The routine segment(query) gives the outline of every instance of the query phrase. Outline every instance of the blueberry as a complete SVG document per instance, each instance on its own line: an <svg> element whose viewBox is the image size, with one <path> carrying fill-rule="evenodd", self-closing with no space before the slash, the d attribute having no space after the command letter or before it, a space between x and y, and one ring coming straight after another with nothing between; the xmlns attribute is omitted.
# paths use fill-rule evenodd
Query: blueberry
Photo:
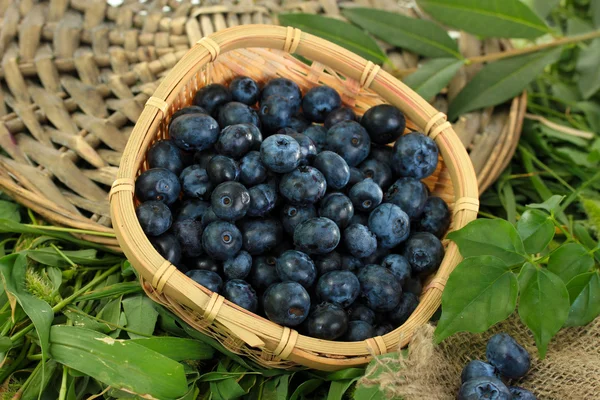
<svg viewBox="0 0 600 400"><path fill-rule="evenodd" d="M393 161L392 166L396 173L402 176L420 179L428 177L436 170L438 163L438 147L432 139L418 132L414 132L403 136L395 142L393 153Z"/></svg>
<svg viewBox="0 0 600 400"><path fill-rule="evenodd" d="M383 197L383 193L379 185L369 178L355 184L350 190L349 196L354 206L358 211L367 212L371 211L381 204Z"/></svg>
<svg viewBox="0 0 600 400"><path fill-rule="evenodd" d="M189 257L195 257L203 254L202 237L203 230L201 221L190 219L177 221L173 224L173 232L181 244L183 254Z"/></svg>
<svg viewBox="0 0 600 400"><path fill-rule="evenodd" d="M277 78L275 79L271 79L264 87L261 94L261 100L263 101L273 95L279 95L286 99L291 105L294 110L294 114L299 109L302 95L299 87L294 81L284 78Z"/></svg>
<svg viewBox="0 0 600 400"><path fill-rule="evenodd" d="M252 148L254 139L249 124L242 123L240 124L229 124L226 128L222 130L216 143L215 144L215 149L218 153L236 159L238 159L246 154Z"/></svg>
<svg viewBox="0 0 600 400"><path fill-rule="evenodd" d="M352 109L345 107L340 107L330 112L327 116L324 122L324 127L327 129L331 128L334 125L340 122L345 121L356 121L356 116Z"/></svg>
<svg viewBox="0 0 600 400"><path fill-rule="evenodd" d="M217 155L212 157L207 166L207 173L210 181L216 185L228 181L238 181L240 172L238 164L231 158L221 155Z"/></svg>
<svg viewBox="0 0 600 400"><path fill-rule="evenodd" d="M208 115L202 114L186 114L178 117L172 121L169 130L169 134L174 143L181 149L186 151L190 151L194 150L198 151L205 150L212 147L217 140L219 133L219 126L216 120Z"/></svg>
<svg viewBox="0 0 600 400"><path fill-rule="evenodd" d="M390 249L405 241L408 237L410 233L410 222L407 214L399 206L389 203L384 203L373 210L369 217L368 227L377 237L381 247Z"/></svg>
<svg viewBox="0 0 600 400"><path fill-rule="evenodd" d="M403 293L401 297L398 305L388 315L391 322L396 326L400 326L405 323L417 307L419 303L419 300L417 296L411 293Z"/></svg>
<svg viewBox="0 0 600 400"><path fill-rule="evenodd" d="M293 237L295 246L300 250L308 254L325 254L334 250L340 242L340 231L336 224L331 219L320 217L306 220L298 225L295 230Z"/></svg>
<svg viewBox="0 0 600 400"><path fill-rule="evenodd" d="M333 271L342 270L342 256L338 252L332 251L332 252L319 256L315 257L315 264L319 277L329 272Z"/></svg>
<svg viewBox="0 0 600 400"><path fill-rule="evenodd" d="M499 379L492 377L480 377L468 381L462 384L457 399L461 400L511 400L512 397L510 392L504 383Z"/></svg>
<svg viewBox="0 0 600 400"><path fill-rule="evenodd" d="M309 335L319 339L330 340L334 340L342 336L346 332L348 325L348 318L346 312L339 305L328 303L321 303L311 312L307 320L307 330Z"/></svg>
<svg viewBox="0 0 600 400"><path fill-rule="evenodd" d="M218 111L218 122L221 128L225 128L232 125L243 124L248 124L260 127L260 120L256 111L245 104L233 101L225 104L220 107Z"/></svg>
<svg viewBox="0 0 600 400"><path fill-rule="evenodd" d="M403 287L408 280L411 276L411 268L409 263L407 259L401 255L395 254L390 254L384 258L381 264L384 267L388 268L392 273L398 280ZM420 292L416 294L420 294Z"/></svg>
<svg viewBox="0 0 600 400"><path fill-rule="evenodd" d="M240 183L230 181L222 183L215 188L211 196L211 207L216 216L221 219L228 221L237 221L245 216L250 206L251 200L249 191Z"/></svg>
<svg viewBox="0 0 600 400"><path fill-rule="evenodd" d="M299 113L298 113L290 119L289 127L299 133L303 133L311 124L310 123L304 116L301 112Z"/></svg>
<svg viewBox="0 0 600 400"><path fill-rule="evenodd" d="M384 324L377 326L374 331L374 336L382 336L391 332L395 329L394 328L391 324L387 323L384 323Z"/></svg>
<svg viewBox="0 0 600 400"><path fill-rule="evenodd" d="M425 203L422 214L417 225L417 230L431 233L440 238L446 233L450 225L450 212L448 206L444 200L438 197L430 196Z"/></svg>
<svg viewBox="0 0 600 400"><path fill-rule="evenodd" d="M217 110L218 107L232 100L232 96L230 90L226 87L220 84L210 84L199 89L196 93L193 100L194 104L203 108L210 114Z"/></svg>
<svg viewBox="0 0 600 400"><path fill-rule="evenodd" d="M151 243L161 256L172 264L176 265L179 264L182 256L182 250L178 240L172 233L168 232L159 236L149 237L148 238Z"/></svg>
<svg viewBox="0 0 600 400"><path fill-rule="evenodd" d="M256 81L251 78L244 76L237 76L230 82L229 87L232 97L234 101L243 103L247 105L254 105L258 101L260 94L260 90L258 85Z"/></svg>
<svg viewBox="0 0 600 400"><path fill-rule="evenodd" d="M478 360L471 360L463 369L461 375L461 383L464 383L472 379L483 377L494 377L500 379L500 377L497 371L494 366L485 362Z"/></svg>
<svg viewBox="0 0 600 400"><path fill-rule="evenodd" d="M250 281L257 290L262 291L266 289L273 284L280 281L276 268L276 258L272 256L259 256L253 258L253 263L250 277Z"/></svg>
<svg viewBox="0 0 600 400"><path fill-rule="evenodd" d="M326 149L327 145L327 129L320 125L311 125L305 129L302 133L310 138L316 146L317 152L320 152Z"/></svg>
<svg viewBox="0 0 600 400"><path fill-rule="evenodd" d="M504 376L511 379L515 379L523 377L528 371L530 366L530 357L528 352L509 335L505 333L500 333L491 337L487 343L486 354L488 361L491 364Z"/></svg>
<svg viewBox="0 0 600 400"><path fill-rule="evenodd" d="M355 212L353 217L352 218L349 223L349 225L355 224L359 224L363 225L368 226L368 214L359 212Z"/></svg>
<svg viewBox="0 0 600 400"><path fill-rule="evenodd" d="M343 231L343 237L344 243L349 252L355 257L360 258L368 257L376 251L377 247L377 241L376 237L366 226L358 224L351 225Z"/></svg>
<svg viewBox="0 0 600 400"><path fill-rule="evenodd" d="M361 286L361 294L365 301L367 306L376 312L384 312L393 310L399 304L402 293L402 289L399 283L392 273L384 267L372 264L366 266L359 270L357 276Z"/></svg>
<svg viewBox="0 0 600 400"><path fill-rule="evenodd" d="M264 140L260 148L261 160L266 167L272 171L278 173L285 173L293 171L300 163L300 146L296 140L289 136L277 134L269 137Z"/></svg>
<svg viewBox="0 0 600 400"><path fill-rule="evenodd" d="M170 122L169 125L176 118L182 115L191 114L209 114L204 108L194 105L190 105L192 106L185 107L178 110L174 113L171 116Z"/></svg>
<svg viewBox="0 0 600 400"><path fill-rule="evenodd" d="M257 151L259 150L263 140L262 134L260 129L254 125L246 124L251 133L253 140L251 150L255 150Z"/></svg>
<svg viewBox="0 0 600 400"><path fill-rule="evenodd" d="M361 259L361 261L364 265L373 264L381 265L381 263L385 257L387 257L390 253L390 249L388 249L384 247L378 245L378 246L375 252L371 255L367 257Z"/></svg>
<svg viewBox="0 0 600 400"><path fill-rule="evenodd" d="M363 321L369 324L373 325L375 321L375 312L365 305L361 303L356 302L348 309L348 313L349 321Z"/></svg>
<svg viewBox="0 0 600 400"><path fill-rule="evenodd" d="M338 154L346 161L349 166L356 166L365 160L369 154L371 141L369 136L365 129L358 123L354 121L343 121L331 127L327 133L327 149L332 151Z"/></svg>
<svg viewBox="0 0 600 400"><path fill-rule="evenodd" d="M253 261L251 255L245 251L240 251L238 254L231 258L230 258L223 263L223 272L227 279L242 279L246 278L249 274L251 270Z"/></svg>
<svg viewBox="0 0 600 400"><path fill-rule="evenodd" d="M359 169L362 171L366 178L371 178L382 188L387 188L392 184L393 180L393 173L391 167L387 164L373 158L369 158L359 165Z"/></svg>
<svg viewBox="0 0 600 400"><path fill-rule="evenodd" d="M317 273L314 263L309 256L304 253L294 250L288 250L279 256L276 262L276 268L279 278L283 281L292 281L300 283L303 287L308 288L312 286L316 278Z"/></svg>
<svg viewBox="0 0 600 400"><path fill-rule="evenodd" d="M251 151L240 160L239 169L240 170L239 179L243 184L249 187L262 183L267 179L267 169L262 162L260 158L260 153L257 151Z"/></svg>
<svg viewBox="0 0 600 400"><path fill-rule="evenodd" d="M326 180L328 188L335 189L341 189L346 186L350 178L350 172L349 167L345 160L339 155L331 151L323 151L318 154L313 163L313 167L319 170L324 176Z"/></svg>
<svg viewBox="0 0 600 400"><path fill-rule="evenodd" d="M220 273L221 267L220 263L218 261L211 258L207 256L201 256L186 260L186 263L190 269L195 269L212 271L216 273Z"/></svg>
<svg viewBox="0 0 600 400"><path fill-rule="evenodd" d="M136 179L135 186L135 194L139 200L143 202L151 200L161 201L168 205L174 203L179 196L181 189L180 183L176 175L172 172L163 168L153 168L145 171Z"/></svg>
<svg viewBox="0 0 600 400"><path fill-rule="evenodd" d="M514 386L511 386L508 388L512 396L512 400L536 400L536 398L534 394L528 390L527 390L523 388Z"/></svg>
<svg viewBox="0 0 600 400"><path fill-rule="evenodd" d="M245 281L238 279L234 279L226 282L223 288L223 294L226 299L239 306L251 312L256 312L258 305L258 297L253 287Z"/></svg>
<svg viewBox="0 0 600 400"><path fill-rule="evenodd" d="M320 203L319 216L328 218L335 222L341 230L346 227L354 214L354 207L350 198L341 193L330 193L323 198Z"/></svg>
<svg viewBox="0 0 600 400"><path fill-rule="evenodd" d="M206 169L207 168L210 161L215 155L211 148L210 150L199 151L195 152L193 159L193 163L198 165L202 168Z"/></svg>
<svg viewBox="0 0 600 400"><path fill-rule="evenodd" d="M406 126L406 121L403 113L397 108L391 105L386 104L382 104L370 108L363 116L361 120L361 124L368 132L373 142L382 145L394 142L403 134Z"/></svg>
<svg viewBox="0 0 600 400"><path fill-rule="evenodd" d="M321 276L317 282L316 291L319 300L337 304L345 308L352 304L360 294L360 284L358 279L355 274L350 271L331 271Z"/></svg>
<svg viewBox="0 0 600 400"><path fill-rule="evenodd" d="M172 223L172 216L171 211L167 205L160 201L147 201L136 208L136 215L144 233L149 236L157 236L162 234L170 228Z"/></svg>
<svg viewBox="0 0 600 400"><path fill-rule="evenodd" d="M279 95L271 95L261 101L258 113L263 130L267 133L276 133L280 128L288 127L291 123L291 119L295 112L294 105L287 99Z"/></svg>
<svg viewBox="0 0 600 400"><path fill-rule="evenodd" d="M282 240L283 229L279 221L274 219L262 219L258 220L248 220L242 221L240 225L243 241L243 248L252 255L258 255L263 254L275 248Z"/></svg>
<svg viewBox="0 0 600 400"><path fill-rule="evenodd" d="M266 184L260 184L249 189L250 199L250 205L246 214L253 217L258 216L263 216L270 212L275 207L277 198L277 190L272 185Z"/></svg>
<svg viewBox="0 0 600 400"><path fill-rule="evenodd" d="M204 212L201 219L202 227L204 229L211 223L216 221L220 221L220 220L214 212L211 206Z"/></svg>
<svg viewBox="0 0 600 400"><path fill-rule="evenodd" d="M341 269L344 270L348 270L353 272L357 272L359 269L363 267L363 263L357 258L353 256L346 254L345 254L341 256Z"/></svg>
<svg viewBox="0 0 600 400"><path fill-rule="evenodd" d="M318 202L325 194L327 187L327 183L325 177L318 169L308 166L302 166L289 173L284 175L281 179L279 186L279 190L282 196L291 203L297 205L309 205Z"/></svg>
<svg viewBox="0 0 600 400"><path fill-rule="evenodd" d="M202 242L204 249L208 255L219 260L226 260L232 257L239 252L242 246L242 235L236 226L228 222L221 221L217 221L209 224L205 229L202 236Z"/></svg>
<svg viewBox="0 0 600 400"><path fill-rule="evenodd" d="M183 170L180 175L180 180L183 191L186 196L190 198L196 198L204 200L209 199L213 189L213 184L210 182L208 174L206 170L198 165L191 165Z"/></svg>
<svg viewBox="0 0 600 400"><path fill-rule="evenodd" d="M201 220L205 212L206 212L210 205L208 202L197 199L189 199L184 201L179 209L179 212L176 218L176 221L180 221L188 219Z"/></svg>
<svg viewBox="0 0 600 400"><path fill-rule="evenodd" d="M148 163L149 168L165 168L177 175L183 170L184 166L180 150L172 140L160 140L156 142L149 148L146 159Z"/></svg>
<svg viewBox="0 0 600 400"><path fill-rule="evenodd" d="M439 239L433 235L427 232L413 234L405 244L404 252L404 256L411 265L412 275L427 275L432 273L438 269L444 257L444 249Z"/></svg>
<svg viewBox="0 0 600 400"><path fill-rule="evenodd" d="M306 165L311 164L317 154L317 149L312 139L305 135L301 133L292 133L288 135L293 138L299 143L301 156L300 157L300 165Z"/></svg>
<svg viewBox="0 0 600 400"><path fill-rule="evenodd" d="M393 158L393 148L389 146L384 146L378 145L372 142L371 146L371 150L369 158L374 159L392 168Z"/></svg>
<svg viewBox="0 0 600 400"><path fill-rule="evenodd" d="M329 113L341 106L341 99L338 93L331 87L323 85L311 88L305 95L302 101L302 107L305 117L309 120L315 122L324 122Z"/></svg>
<svg viewBox="0 0 600 400"><path fill-rule="evenodd" d="M305 288L297 282L288 281L288 282L275 283L266 290L263 297L263 305L266 316L272 321L281 325L291 327L297 326L303 322L308 316L311 304L310 297Z"/></svg>
<svg viewBox="0 0 600 400"><path fill-rule="evenodd" d="M355 167L349 167L350 173L350 178L348 182L347 187L352 187L366 178L366 177L363 172L359 169Z"/></svg>
<svg viewBox="0 0 600 400"><path fill-rule="evenodd" d="M419 218L423 212L428 195L427 188L422 182L414 178L400 178L391 186L389 188L384 197L385 202L389 202L398 206L408 215L411 220L415 220Z"/></svg>
<svg viewBox="0 0 600 400"><path fill-rule="evenodd" d="M222 278L215 272L207 270L201 270L195 269L187 272L186 275L197 283L209 290L216 293L220 293L223 283Z"/></svg>
<svg viewBox="0 0 600 400"><path fill-rule="evenodd" d="M421 295L422 291L422 284L419 278L409 278L403 286L402 286L404 291L412 293L416 295Z"/></svg>
<svg viewBox="0 0 600 400"><path fill-rule="evenodd" d="M375 332L374 327L370 324L364 321L357 320L355 321L350 321L348 324L348 328L342 340L350 342L362 341L370 338L375 336Z"/></svg>

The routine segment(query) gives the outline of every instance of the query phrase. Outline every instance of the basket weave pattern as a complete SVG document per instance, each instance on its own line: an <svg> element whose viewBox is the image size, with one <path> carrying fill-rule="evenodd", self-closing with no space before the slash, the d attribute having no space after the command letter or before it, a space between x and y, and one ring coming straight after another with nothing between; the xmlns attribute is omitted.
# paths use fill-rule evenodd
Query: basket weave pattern
<svg viewBox="0 0 600 400"><path fill-rule="evenodd" d="M197 329L216 338L231 351L248 356L267 367L288 368L299 365L326 370L333 370L366 363L373 355L389 352L407 344L415 328L427 322L440 305L442 291L448 276L461 258L454 243L446 243L446 255L438 272L425 285L420 305L404 325L384 336L353 343L325 341L301 335L294 330L285 328L245 310L202 288L161 257L143 233L135 215L134 183L136 177L148 167L145 161L147 148L156 140L167 137L167 127L171 115L178 109L189 104L198 88L213 82L226 84L237 75L247 75L262 83L275 77L286 77L298 83L303 92L316 85L327 84L339 91L344 103L361 115L372 105L388 102L401 108L409 121L408 127L425 132L437 142L443 159L437 172L426 181L432 192L448 201L453 213L452 229L458 229L476 218L478 207L477 182L468 155L443 114L437 111L413 92L377 66L336 45L295 29L264 25L250 25L221 31L200 40L170 72L147 103L127 143L117 178L111 191L111 213L116 234L122 249L141 276L144 288L151 298L168 307ZM310 67L297 60L289 53L295 53L314 61Z"/></svg>

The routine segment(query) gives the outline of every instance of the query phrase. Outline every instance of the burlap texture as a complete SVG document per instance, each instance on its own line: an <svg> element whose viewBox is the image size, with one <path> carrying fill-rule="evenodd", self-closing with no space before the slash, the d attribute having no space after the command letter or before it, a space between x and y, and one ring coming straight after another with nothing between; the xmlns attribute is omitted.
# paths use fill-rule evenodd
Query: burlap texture
<svg viewBox="0 0 600 400"><path fill-rule="evenodd" d="M456 398L460 385L460 374L466 362L476 359L485 360L485 348L488 340L494 333L507 332L531 353L532 359L532 366L527 376L518 381L509 383L530 389L540 400L589 400L600 399L600 317L585 327L563 329L549 344L547 356L542 360L538 358L534 339L531 333L517 317L517 315L493 327L490 331L481 334L459 333L447 339L436 347L432 341L434 329L433 325L425 325L417 331L409 347L407 358L397 357L387 358L379 360L377 365L368 369L367 373L360 383L367 385L380 385L382 391L390 398L402 398L406 400L451 400Z"/></svg>

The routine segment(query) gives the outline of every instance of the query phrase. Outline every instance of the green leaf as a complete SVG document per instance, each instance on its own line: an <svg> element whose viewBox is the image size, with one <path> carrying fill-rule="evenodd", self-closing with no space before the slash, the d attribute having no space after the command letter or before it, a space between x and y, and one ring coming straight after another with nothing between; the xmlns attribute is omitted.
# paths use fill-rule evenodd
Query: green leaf
<svg viewBox="0 0 600 400"><path fill-rule="evenodd" d="M312 393L324 383L324 381L320 379L309 379L304 382L300 384L292 394L289 400L296 400L300 398L303 398Z"/></svg>
<svg viewBox="0 0 600 400"><path fill-rule="evenodd" d="M568 282L566 286L568 291L571 305L569 315L565 325L568 326L583 326L593 321L600 313L600 276L598 271L584 273L578 275Z"/></svg>
<svg viewBox="0 0 600 400"><path fill-rule="evenodd" d="M594 265L594 260L592 256L586 248L580 244L576 243L567 243L562 245L550 254L547 269L561 278L565 284L567 283L576 276L589 271Z"/></svg>
<svg viewBox="0 0 600 400"><path fill-rule="evenodd" d="M214 354L213 348L202 342L192 339L172 337L151 337L153 338L134 339L133 342L141 345L168 357L176 361L193 360L204 360L211 359Z"/></svg>
<svg viewBox="0 0 600 400"><path fill-rule="evenodd" d="M114 325L119 325L121 314L121 297L110 301L102 308L98 314L98 318L106 321ZM111 330L114 330L115 328L111 326Z"/></svg>
<svg viewBox="0 0 600 400"><path fill-rule="evenodd" d="M12 348L14 344L10 338L11 337L1 336L0 337L0 353L6 353L8 350Z"/></svg>
<svg viewBox="0 0 600 400"><path fill-rule="evenodd" d="M58 366L55 360L49 360L44 364L44 368L38 368L37 367L29 378L30 379L29 383L24 390L20 400L37 400L39 395L48 385L53 376L56 371ZM42 374L42 369L45 371Z"/></svg>
<svg viewBox="0 0 600 400"><path fill-rule="evenodd" d="M20 205L16 203L2 200L0 200L0 215L4 218L11 220L17 223L21 221L20 210Z"/></svg>
<svg viewBox="0 0 600 400"><path fill-rule="evenodd" d="M563 51L559 48L505 59L488 64L468 83L452 102L449 107L448 118L453 120L462 114L477 109L500 104L520 94L532 80L542 72L546 66L555 62Z"/></svg>
<svg viewBox="0 0 600 400"><path fill-rule="evenodd" d="M600 70L598 66L600 63L600 39L594 39L586 50L581 52L577 61L576 70L579 75L577 82L579 89L584 99L588 99L600 90Z"/></svg>
<svg viewBox="0 0 600 400"><path fill-rule="evenodd" d="M82 249L73 251L65 250L61 250L64 255L76 264L87 266L115 265L121 261L122 257L110 255L98 258L96 249ZM62 267L70 267L70 265L53 247L46 247L27 251L28 257L42 264L61 268Z"/></svg>
<svg viewBox="0 0 600 400"><path fill-rule="evenodd" d="M229 379L210 383L210 389L214 399L219 400L230 400L239 398L246 394L245 390L237 383L235 379L231 378Z"/></svg>
<svg viewBox="0 0 600 400"><path fill-rule="evenodd" d="M357 385L355 392L354 390L353 399L356 400L384 400L388 398L381 389L378 385L371 386Z"/></svg>
<svg viewBox="0 0 600 400"><path fill-rule="evenodd" d="M535 254L542 252L548 245L554 236L555 230L554 224L548 214L542 211L536 210L525 210L517 224L517 230L523 241L526 253Z"/></svg>
<svg viewBox="0 0 600 400"><path fill-rule="evenodd" d="M112 327L105 323L101 323L86 315L83 315L73 310L68 309L63 311L63 313L67 318L73 322L73 326L80 327L100 332L105 334L109 333L112 329Z"/></svg>
<svg viewBox="0 0 600 400"><path fill-rule="evenodd" d="M437 24L428 20L418 19L387 11L368 8L347 8L342 11L343 15L352 22L385 42L427 57L450 57L462 59L456 43L447 33L444 29Z"/></svg>
<svg viewBox="0 0 600 400"><path fill-rule="evenodd" d="M122 301L124 312L128 322L127 328L140 333L150 335L154 332L155 327L158 316L158 313L154 307L153 301L141 293L127 298ZM131 332L127 332L130 338L134 339L145 337Z"/></svg>
<svg viewBox="0 0 600 400"><path fill-rule="evenodd" d="M598 164L594 162L591 162L588 158L589 152L580 151L571 147L555 147L554 152L561 157L576 165L592 169Z"/></svg>
<svg viewBox="0 0 600 400"><path fill-rule="evenodd" d="M89 292L83 295L78 298L79 301L95 300L110 297L117 297L129 294L142 293L143 290L138 281L134 282L124 282L118 283L103 287L103 288Z"/></svg>
<svg viewBox="0 0 600 400"><path fill-rule="evenodd" d="M520 237L514 226L505 220L497 219L478 219L468 224L460 230L449 233L447 237L458 245L461 254L464 258L487 255L499 258L507 264L512 265L525 262L526 253Z"/></svg>
<svg viewBox="0 0 600 400"><path fill-rule="evenodd" d="M360 377L355 377L355 378L348 380L333 381L330 386L327 397L327 400L343 400L345 394L348 390Z"/></svg>
<svg viewBox="0 0 600 400"><path fill-rule="evenodd" d="M435 19L449 26L484 37L501 37L533 39L550 31L544 21L529 8L518 0L417 0L418 6Z"/></svg>
<svg viewBox="0 0 600 400"><path fill-rule="evenodd" d="M558 211L560 204L566 196L554 195L542 203L536 203L528 204L527 207L533 209L542 209L547 211L552 214L556 213Z"/></svg>
<svg viewBox="0 0 600 400"><path fill-rule="evenodd" d="M404 78L403 82L425 99L430 99L441 91L452 79L464 63L462 60L458 60L451 58L441 58L437 59L432 59L423 64L417 71Z"/></svg>
<svg viewBox="0 0 600 400"><path fill-rule="evenodd" d="M374 40L360 29L348 23L339 20L311 14L306 14L296 13L294 14L280 14L278 17L280 25L286 25L298 28L305 32L315 35L339 45L373 62L380 64L388 61L387 57Z"/></svg>
<svg viewBox="0 0 600 400"><path fill-rule="evenodd" d="M564 282L556 275L546 269L537 267L530 263L526 263L521 271L519 278L520 297L518 311L521 319L534 335L540 358L544 358L547 350L548 343L564 324L569 314L569 294Z"/></svg>
<svg viewBox="0 0 600 400"><path fill-rule="evenodd" d="M478 256L468 258L462 261L451 274L449 278L442 296L442 314L435 332L436 341L439 342L457 332L466 331L477 333L483 332L493 325L507 318L515 309L518 292L517 278L510 268L502 259L491 256Z"/></svg>
<svg viewBox="0 0 600 400"><path fill-rule="evenodd" d="M167 357L131 341L116 340L97 332L83 328L58 325L51 328L50 339L52 357L58 362L92 377L105 384L118 389L161 399L175 399L184 395L187 391L187 383L183 366Z"/></svg>
<svg viewBox="0 0 600 400"><path fill-rule="evenodd" d="M347 368L342 370L341 370L328 374L325 379L329 381L346 380L352 379L358 377L362 377L365 372L365 368Z"/></svg>
<svg viewBox="0 0 600 400"><path fill-rule="evenodd" d="M541 19L545 18L549 15L553 8L555 8L560 2L560 0L520 0L525 4L531 8Z"/></svg>
<svg viewBox="0 0 600 400"><path fill-rule="evenodd" d="M598 28L600 28L600 2L596 1L591 1L590 7L590 11L594 25Z"/></svg>
<svg viewBox="0 0 600 400"><path fill-rule="evenodd" d="M592 131L596 133L600 133L600 106L597 102L591 101L582 101L575 104L574 109L583 112L585 117L585 121Z"/></svg>

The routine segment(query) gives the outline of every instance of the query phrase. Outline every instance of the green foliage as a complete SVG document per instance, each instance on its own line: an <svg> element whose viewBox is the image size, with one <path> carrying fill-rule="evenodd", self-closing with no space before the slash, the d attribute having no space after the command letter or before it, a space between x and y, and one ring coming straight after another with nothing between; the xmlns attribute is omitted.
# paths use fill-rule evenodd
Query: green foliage
<svg viewBox="0 0 600 400"><path fill-rule="evenodd" d="M463 65L464 61L451 58L438 58L430 60L425 63L415 72L406 77L403 82L414 90L425 99L430 99L441 91L448 84Z"/></svg>

